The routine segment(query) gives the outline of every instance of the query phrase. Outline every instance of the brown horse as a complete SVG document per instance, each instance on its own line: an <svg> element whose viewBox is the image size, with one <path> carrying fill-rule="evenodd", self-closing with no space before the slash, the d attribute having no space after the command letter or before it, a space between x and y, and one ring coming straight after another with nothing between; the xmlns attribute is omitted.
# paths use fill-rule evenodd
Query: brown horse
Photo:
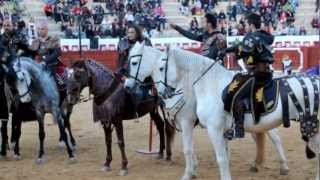
<svg viewBox="0 0 320 180"><path fill-rule="evenodd" d="M137 107L133 106L136 104L130 94L124 88L120 78L111 71L101 64L91 60L76 61L72 67L74 71L73 76L74 81L69 83L68 90L68 97L69 101L75 101L79 100L81 90L88 85L91 94L94 96L93 105L93 114L94 122L100 122L104 129L107 152L106 160L104 164L104 170L110 170L110 166L112 159L112 129L115 128L122 157L122 167L119 175L125 175L128 173L127 166L128 162L125 150L125 145L124 141L122 120L128 120L143 116L149 113L156 125L160 138L160 148L157 156L162 159L165 146L165 132L166 134L166 146L167 160L171 160L171 144L175 130L168 126L158 113L159 101L158 97L153 96L142 102Z"/></svg>

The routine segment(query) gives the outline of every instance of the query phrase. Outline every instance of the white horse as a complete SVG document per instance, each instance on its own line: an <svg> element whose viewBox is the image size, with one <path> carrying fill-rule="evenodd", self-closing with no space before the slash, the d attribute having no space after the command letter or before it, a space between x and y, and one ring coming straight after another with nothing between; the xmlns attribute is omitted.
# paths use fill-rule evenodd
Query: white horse
<svg viewBox="0 0 320 180"><path fill-rule="evenodd" d="M197 164L193 148L193 141L192 136L194 124L198 116L196 109L196 100L193 92L189 91L183 91L184 95L180 93L172 98L165 100L166 106L171 105L181 104L181 98L184 103L184 106L177 107L179 110L174 110L175 114L173 114L171 119L176 127L182 130L182 137L186 166L184 175L182 179L189 179L193 176L195 176L195 169ZM145 46L142 44L136 43L130 52L129 57L129 77L125 83L125 87L129 88L133 88L137 82L142 82L146 77L151 76L156 83L157 88L162 80L164 82L168 80L163 80L162 72L159 71L159 67L165 58L165 53L151 47ZM284 175L288 173L289 170L284 152L282 147L280 138L277 129L274 129L267 132L270 138L276 147L277 152L280 160L280 174ZM258 166L262 165L264 158L264 152L265 138L264 133L253 134L256 143L257 149L256 159L251 168L254 172L258 171ZM181 76L183 80L176 83L174 88L179 89L184 89L185 81L189 78L187 73L186 76ZM171 75L173 68L167 68L167 73ZM220 111L213 111L210 114L211 117L216 117L215 113ZM221 143L225 144L225 149L228 146L222 138ZM220 100L215 99L215 101L220 104ZM202 120L201 125L207 125ZM221 159L219 154L217 160ZM186 100L182 97L186 97ZM173 109L177 109L174 106ZM219 119L215 120L219 122ZM224 150L222 153L226 153ZM162 71L163 67L161 67Z"/></svg>
<svg viewBox="0 0 320 180"><path fill-rule="evenodd" d="M219 64L210 59L194 53L176 48L170 48L167 53L166 58L159 67L159 73L162 73L163 81L173 87L182 82L183 82L183 92L186 97L190 94L194 94L196 102L196 112L201 124L207 127L209 136L216 151L216 158L219 165L220 173L220 179L225 180L231 180L231 175L229 167L229 159L226 149L227 143L223 136L224 129L230 129L232 125L232 118L231 114L225 112L221 96L224 89L232 79L234 74ZM292 92L290 95L294 94L298 101L294 101L289 98L289 111L290 119L296 119L301 120L304 116L306 112L316 115L316 120L319 124L319 118L318 114L320 110L319 107L314 109L316 102L320 100L315 98L319 93L320 79L313 78L311 82L311 77L306 76L300 77L305 85L301 85L297 77L287 77L285 85L291 86ZM279 95L276 103L274 111L268 114L261 116L260 121L257 125L253 119L251 114L246 114L244 125L246 131L256 133L264 132L282 125L283 114L282 103ZM319 148L320 146L320 139L319 130L317 133L309 138L307 145L307 150L310 154L310 148L316 152L316 156L320 156ZM167 89L161 82L158 89L160 93L166 93ZM317 166L316 180L319 180L319 170L320 158L318 159ZM295 105L300 105L303 112L299 113ZM309 96L304 96L303 88L307 89ZM310 107L306 108L305 100L309 101Z"/></svg>

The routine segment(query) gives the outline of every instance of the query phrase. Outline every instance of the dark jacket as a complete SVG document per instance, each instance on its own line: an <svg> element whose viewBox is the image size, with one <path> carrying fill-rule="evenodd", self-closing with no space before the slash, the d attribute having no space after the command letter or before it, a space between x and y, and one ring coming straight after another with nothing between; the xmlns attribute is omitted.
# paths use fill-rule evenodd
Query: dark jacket
<svg viewBox="0 0 320 180"><path fill-rule="evenodd" d="M211 33L205 32L199 35L192 33L178 26L176 26L175 31L176 29L179 33L188 38L196 41L203 42L203 46L201 50L201 55L208 57L214 60L216 60L219 51L224 49L227 46L226 41L226 37L219 31L215 31Z"/></svg>
<svg viewBox="0 0 320 180"><path fill-rule="evenodd" d="M131 42L128 38L123 38L119 41L118 45L118 49L117 47L119 53L118 58L118 68L127 68L128 57L130 49L132 48L136 41L135 42ZM142 38L144 39L139 42L143 42L144 41L146 46L152 46L150 39L146 38Z"/></svg>
<svg viewBox="0 0 320 180"><path fill-rule="evenodd" d="M18 31L13 31L9 32L5 32L2 37L2 43L5 47L6 50L5 50L8 54L7 60L11 61L10 60L18 56L25 56L32 57L34 53L29 47L27 37L22 33Z"/></svg>
<svg viewBox="0 0 320 180"><path fill-rule="evenodd" d="M236 59L243 59L247 66L251 66L254 67L258 62L261 63L272 64L274 61L273 56L271 50L271 46L274 40L274 36L265 31L260 30L255 32L246 34L246 35L241 43L232 47L226 49L226 52L235 52L236 54Z"/></svg>

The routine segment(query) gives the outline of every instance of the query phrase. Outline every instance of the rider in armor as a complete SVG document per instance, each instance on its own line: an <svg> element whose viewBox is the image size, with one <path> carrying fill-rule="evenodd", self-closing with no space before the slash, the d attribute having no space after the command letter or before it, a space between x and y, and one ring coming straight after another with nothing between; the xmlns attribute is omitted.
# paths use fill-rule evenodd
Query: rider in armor
<svg viewBox="0 0 320 180"><path fill-rule="evenodd" d="M175 24L170 24L171 27L176 30L184 36L188 38L193 40L202 42L203 44L201 51L202 55L210 58L211 59L216 60L218 55L218 52L226 48L227 44L226 43L226 38L221 32L217 24L217 18L215 15L207 13L204 17L202 21L203 33L201 34L196 34L189 32L191 31L186 30Z"/></svg>
<svg viewBox="0 0 320 180"><path fill-rule="evenodd" d="M248 33L246 35L241 43L235 46L226 49L224 53L234 52L236 55L236 59L240 59L242 58L247 68L247 73L240 73L236 75L232 81L227 87L227 91L224 98L225 103L224 105L224 109L229 112L232 112L233 116L235 119L235 136L238 138L244 137L244 113L248 103L246 100L250 95L252 88L249 81L252 81L254 87L262 87L272 81L272 72L270 66L274 61L273 56L271 52L270 47L273 42L274 38L271 34L267 33L266 31L260 30L261 24L261 18L259 15L252 13L247 16L246 20L246 29ZM254 113L254 117L257 121L261 115L257 113Z"/></svg>
<svg viewBox="0 0 320 180"><path fill-rule="evenodd" d="M2 36L2 43L6 48L5 52L8 54L3 54L2 58L6 61L6 63L10 62L10 61L19 56L31 56L33 55L33 51L29 48L28 41L26 35L24 34L20 31L14 29L13 26L12 22L9 20L5 20L3 24L4 30L4 32Z"/></svg>
<svg viewBox="0 0 320 180"><path fill-rule="evenodd" d="M151 41L147 38L143 36L140 27L134 24L129 24L129 25L127 29L127 36L120 40L118 46L119 57L118 58L118 68L120 73L125 75L126 74L127 74L128 63L129 59L128 58L130 49L133 47L136 42L140 42L140 43L144 42L146 46L152 46ZM148 90L152 87L148 87L139 85L135 90L133 97L133 102L135 102L135 106L136 106L144 100L145 100L148 94ZM152 82L151 78L148 78L143 82L147 83Z"/></svg>
<svg viewBox="0 0 320 180"><path fill-rule="evenodd" d="M42 23L39 25L38 32L38 38L34 40L33 41L31 46L32 50L36 51L36 54L35 59L45 66L45 67L55 79L59 88L60 88L64 87L65 83L66 74L65 70L65 66L60 60L61 52L59 40L58 38L49 36L48 33L48 26L46 23Z"/></svg>

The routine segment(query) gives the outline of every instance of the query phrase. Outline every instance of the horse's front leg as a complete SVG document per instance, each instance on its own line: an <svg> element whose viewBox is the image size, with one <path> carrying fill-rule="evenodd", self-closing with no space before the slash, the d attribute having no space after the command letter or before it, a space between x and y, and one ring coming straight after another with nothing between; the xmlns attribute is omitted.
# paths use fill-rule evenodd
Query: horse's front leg
<svg viewBox="0 0 320 180"><path fill-rule="evenodd" d="M112 159L112 131L111 124L103 123L102 125L104 130L105 138L105 142L107 150L107 154L105 162L103 167L102 168L103 171L110 171L111 169L111 164L110 166Z"/></svg>
<svg viewBox="0 0 320 180"><path fill-rule="evenodd" d="M66 131L65 133L65 129L64 120L63 119L59 108L56 108L56 109L52 111L54 117L58 124L60 134L66 146L67 152L69 156L70 162L75 162L75 160L76 160L73 152L68 141L68 137Z"/></svg>
<svg viewBox="0 0 320 180"><path fill-rule="evenodd" d="M160 115L154 112L150 112L151 121L152 119L155 123L157 130L159 134L160 141L160 145L158 154L157 159L162 159L163 157L163 152L165 148L165 142L164 127L164 123L160 116L158 116Z"/></svg>
<svg viewBox="0 0 320 180"><path fill-rule="evenodd" d="M183 149L185 160L185 170L182 180L189 180L197 176L195 170L196 166L194 150L193 145L193 122L192 120L184 119L183 120L181 123Z"/></svg>
<svg viewBox="0 0 320 180"><path fill-rule="evenodd" d="M121 152L122 160L122 166L121 170L119 174L120 176L124 176L128 174L128 170L127 166L128 162L125 150L125 145L123 131L123 125L121 119L120 121L115 124L114 123L116 130L116 132L118 140L118 144Z"/></svg>
<svg viewBox="0 0 320 180"><path fill-rule="evenodd" d="M73 136L72 130L71 129L71 125L70 121L71 111L68 111L65 119L65 126L68 131L68 132L70 136L70 140L72 145L72 149L75 150L76 148L76 142L74 137Z"/></svg>
<svg viewBox="0 0 320 180"><path fill-rule="evenodd" d="M267 132L269 137L275 146L279 157L280 163L280 175L288 175L289 171L288 162L285 155L281 141L281 140L278 129L275 128L275 129L270 130Z"/></svg>
<svg viewBox="0 0 320 180"><path fill-rule="evenodd" d="M44 113L38 112L37 113L37 117L39 128L39 147L38 156L36 162L39 165L43 163L44 161L43 157L44 153L44 141L45 137L44 122Z"/></svg>
<svg viewBox="0 0 320 180"><path fill-rule="evenodd" d="M166 122L165 121L166 142L166 155L167 155L166 159L167 161L171 161L172 151L172 144L174 139L175 133L175 129L172 127Z"/></svg>
<svg viewBox="0 0 320 180"><path fill-rule="evenodd" d="M220 178L220 180L231 180L231 176L229 164L229 160L227 146L227 141L224 139L223 134L224 124L218 121L224 121L224 119L223 118L215 117L215 119L209 119L207 128L210 139L215 149L216 156L216 160L219 166ZM217 113L212 112L211 117L212 115L213 114L219 114Z"/></svg>
<svg viewBox="0 0 320 180"><path fill-rule="evenodd" d="M7 128L8 120L0 120L1 122L1 135L2 139L1 144L1 151L0 153L2 157L3 155L3 157L7 155L8 141L8 135Z"/></svg>
<svg viewBox="0 0 320 180"><path fill-rule="evenodd" d="M14 146L13 145L14 149L14 157L16 160L20 160L21 159L20 150L20 144L21 130L22 120L18 119L13 115L12 120L12 122L16 122L12 124L14 124L14 127L12 127L12 132L13 130L16 132L12 133L13 138L12 136L11 142L12 142Z"/></svg>

